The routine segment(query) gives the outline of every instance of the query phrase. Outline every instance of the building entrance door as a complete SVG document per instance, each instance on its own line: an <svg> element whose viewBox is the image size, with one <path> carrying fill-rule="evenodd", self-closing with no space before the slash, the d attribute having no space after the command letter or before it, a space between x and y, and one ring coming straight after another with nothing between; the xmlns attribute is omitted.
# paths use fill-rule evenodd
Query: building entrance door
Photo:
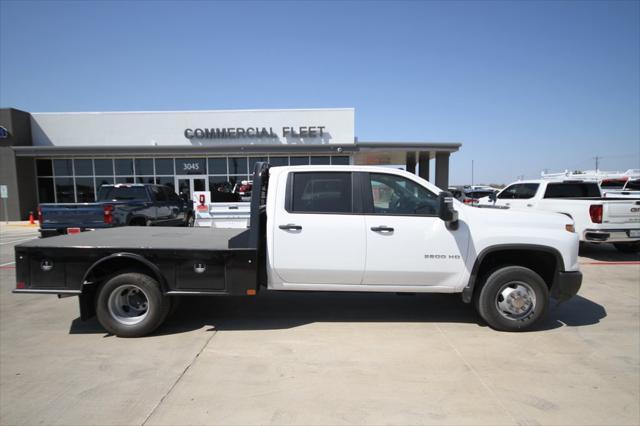
<svg viewBox="0 0 640 426"><path fill-rule="evenodd" d="M175 176L175 184L176 192L180 195L185 194L190 200L193 199L193 193L197 191L209 191L208 182L207 176L189 175L183 176Z"/></svg>

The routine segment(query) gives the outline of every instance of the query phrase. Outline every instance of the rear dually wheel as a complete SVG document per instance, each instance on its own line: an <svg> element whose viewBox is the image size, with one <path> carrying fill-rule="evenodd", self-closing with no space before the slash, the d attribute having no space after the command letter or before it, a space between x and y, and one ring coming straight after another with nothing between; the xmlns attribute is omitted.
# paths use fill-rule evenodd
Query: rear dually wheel
<svg viewBox="0 0 640 426"><path fill-rule="evenodd" d="M167 297L163 296L158 282L149 276L141 273L133 272L127 272L115 276L106 281L99 289L96 301L96 314L99 322L107 331L120 337L138 337L146 335L154 331L166 319L170 306L170 302Z"/></svg>

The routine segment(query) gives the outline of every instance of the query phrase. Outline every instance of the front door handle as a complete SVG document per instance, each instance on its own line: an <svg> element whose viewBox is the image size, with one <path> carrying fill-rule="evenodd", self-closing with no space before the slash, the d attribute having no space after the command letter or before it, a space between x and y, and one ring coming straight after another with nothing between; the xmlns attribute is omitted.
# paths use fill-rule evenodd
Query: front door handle
<svg viewBox="0 0 640 426"><path fill-rule="evenodd" d="M533 204L527 204L527 207L533 207Z"/></svg>
<svg viewBox="0 0 640 426"><path fill-rule="evenodd" d="M383 225L381 226L371 227L370 229L375 232L393 232L394 230L394 228L392 227L388 227Z"/></svg>
<svg viewBox="0 0 640 426"><path fill-rule="evenodd" d="M279 225L279 228L285 230L301 230L302 228L302 226L293 224L288 224L284 225Z"/></svg>

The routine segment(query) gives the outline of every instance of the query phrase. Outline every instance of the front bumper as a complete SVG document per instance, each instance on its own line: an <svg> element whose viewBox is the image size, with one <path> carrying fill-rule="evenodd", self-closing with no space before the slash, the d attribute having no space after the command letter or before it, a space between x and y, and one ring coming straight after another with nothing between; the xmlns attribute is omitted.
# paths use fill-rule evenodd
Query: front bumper
<svg viewBox="0 0 640 426"><path fill-rule="evenodd" d="M582 240L592 242L631 242L640 241L640 237L635 236L631 236L631 232L638 232L638 229L614 229L608 230L588 229L583 232L584 238Z"/></svg>
<svg viewBox="0 0 640 426"><path fill-rule="evenodd" d="M551 297L560 302L566 301L577 294L581 286L583 276L580 271L571 271L569 272L559 272L554 284L551 289Z"/></svg>

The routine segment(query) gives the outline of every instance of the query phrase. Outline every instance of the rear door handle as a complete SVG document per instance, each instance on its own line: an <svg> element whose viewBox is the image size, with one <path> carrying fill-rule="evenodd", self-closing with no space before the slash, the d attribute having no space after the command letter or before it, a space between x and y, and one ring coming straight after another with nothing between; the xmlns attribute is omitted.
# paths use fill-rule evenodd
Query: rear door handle
<svg viewBox="0 0 640 426"><path fill-rule="evenodd" d="M534 205L532 204L527 204L527 207L531 207Z"/></svg>
<svg viewBox="0 0 640 426"><path fill-rule="evenodd" d="M279 228L285 230L301 230L302 228L302 226L293 224L288 224L284 225L279 225Z"/></svg>
<svg viewBox="0 0 640 426"><path fill-rule="evenodd" d="M388 227L383 225L381 226L371 227L370 229L375 232L393 232L394 230L394 228L392 227Z"/></svg>

